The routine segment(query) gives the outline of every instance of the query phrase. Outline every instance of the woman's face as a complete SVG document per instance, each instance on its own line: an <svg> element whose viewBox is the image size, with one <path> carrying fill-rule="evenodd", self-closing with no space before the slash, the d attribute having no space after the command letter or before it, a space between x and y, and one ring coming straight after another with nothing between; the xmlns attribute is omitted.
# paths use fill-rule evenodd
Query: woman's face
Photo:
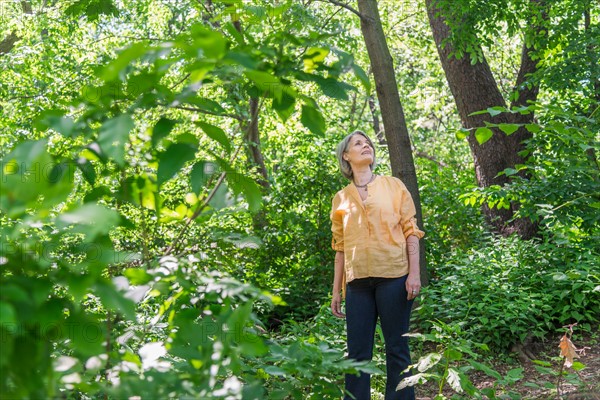
<svg viewBox="0 0 600 400"><path fill-rule="evenodd" d="M348 148L344 155L344 159L352 165L371 165L374 160L374 150L367 139L363 135L359 134L354 134L348 143Z"/></svg>

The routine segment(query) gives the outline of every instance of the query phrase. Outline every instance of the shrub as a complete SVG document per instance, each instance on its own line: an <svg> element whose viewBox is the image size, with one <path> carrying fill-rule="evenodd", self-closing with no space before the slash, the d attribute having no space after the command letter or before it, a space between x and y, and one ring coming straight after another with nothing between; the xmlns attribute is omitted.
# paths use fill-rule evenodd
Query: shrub
<svg viewBox="0 0 600 400"><path fill-rule="evenodd" d="M581 327L591 329L591 324L597 322L600 314L600 289L599 254L590 247L580 247L572 243L560 245L550 240L525 242L515 238L493 238L484 246L468 251L456 250L444 265L437 268L439 278L432 281L429 287L423 289L423 301L416 314L424 321L438 319L448 323L459 323L472 340L486 344L498 351L506 349L516 342L522 342L529 336L540 338L559 327L577 321Z"/></svg>

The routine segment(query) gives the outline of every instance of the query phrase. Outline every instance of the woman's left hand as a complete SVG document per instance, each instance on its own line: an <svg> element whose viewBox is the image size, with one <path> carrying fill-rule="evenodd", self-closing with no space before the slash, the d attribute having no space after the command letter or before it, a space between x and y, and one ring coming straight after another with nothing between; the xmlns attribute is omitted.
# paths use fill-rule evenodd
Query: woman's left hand
<svg viewBox="0 0 600 400"><path fill-rule="evenodd" d="M421 288L421 284L420 275L417 273L409 273L406 282L406 289L408 294L407 299L412 300L417 297L420 292Z"/></svg>

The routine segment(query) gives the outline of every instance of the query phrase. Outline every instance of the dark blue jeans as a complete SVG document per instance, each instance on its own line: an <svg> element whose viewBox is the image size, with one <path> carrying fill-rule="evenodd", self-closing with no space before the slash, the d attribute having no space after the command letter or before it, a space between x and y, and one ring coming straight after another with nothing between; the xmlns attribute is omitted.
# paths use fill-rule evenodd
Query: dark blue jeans
<svg viewBox="0 0 600 400"><path fill-rule="evenodd" d="M379 317L385 342L387 379L386 386L385 400L415 400L414 388L409 387L397 392L396 388L402 377L401 372L411 364L408 338L402 335L408 332L411 308L413 301L408 301L405 284L407 276L399 278L370 278L356 279L347 284L346 303L346 314L348 358L360 361L372 359L376 324ZM370 374L362 373L358 376L347 373L345 381L346 390L358 400L370 400ZM347 394L345 399L352 399Z"/></svg>

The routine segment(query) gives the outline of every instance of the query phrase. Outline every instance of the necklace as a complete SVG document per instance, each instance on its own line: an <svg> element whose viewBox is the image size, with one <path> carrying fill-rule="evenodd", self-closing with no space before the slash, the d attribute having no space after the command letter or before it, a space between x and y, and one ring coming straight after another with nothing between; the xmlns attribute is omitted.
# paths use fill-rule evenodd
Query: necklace
<svg viewBox="0 0 600 400"><path fill-rule="evenodd" d="M375 175L372 175L370 179L366 184L362 185L357 185L353 180L354 185L358 188L363 189L367 187L367 185L373 181L375 177Z"/></svg>

